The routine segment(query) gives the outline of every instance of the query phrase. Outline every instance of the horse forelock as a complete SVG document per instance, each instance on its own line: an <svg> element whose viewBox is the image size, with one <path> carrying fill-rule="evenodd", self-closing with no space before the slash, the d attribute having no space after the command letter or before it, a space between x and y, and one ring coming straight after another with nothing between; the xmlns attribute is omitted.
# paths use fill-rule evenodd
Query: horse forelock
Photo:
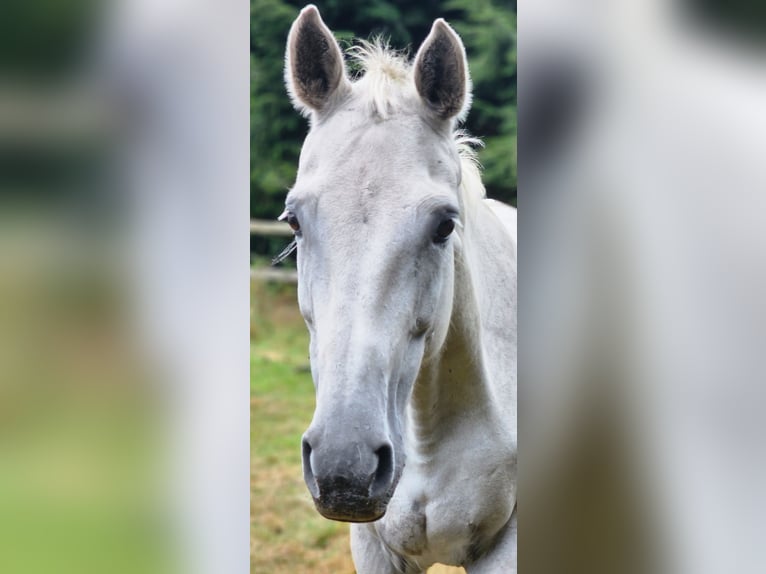
<svg viewBox="0 0 766 574"><path fill-rule="evenodd" d="M380 36L371 41L361 40L347 51L352 63L352 68L356 70L358 79L355 83L355 91L366 101L369 111L374 115L384 119L393 113L411 105L417 97L411 65L405 53L396 51L389 47L387 40Z"/></svg>

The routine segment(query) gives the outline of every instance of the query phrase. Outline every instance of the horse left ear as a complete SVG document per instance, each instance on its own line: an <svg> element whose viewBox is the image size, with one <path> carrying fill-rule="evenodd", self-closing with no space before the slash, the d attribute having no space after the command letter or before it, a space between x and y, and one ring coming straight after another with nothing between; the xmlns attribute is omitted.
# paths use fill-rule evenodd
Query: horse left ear
<svg viewBox="0 0 766 574"><path fill-rule="evenodd" d="M414 77L417 91L426 104L439 118L447 120L457 117L460 121L467 115L471 99L471 84L464 46L459 36L443 19L439 18L433 24L431 31L416 54L414 68Z"/></svg>

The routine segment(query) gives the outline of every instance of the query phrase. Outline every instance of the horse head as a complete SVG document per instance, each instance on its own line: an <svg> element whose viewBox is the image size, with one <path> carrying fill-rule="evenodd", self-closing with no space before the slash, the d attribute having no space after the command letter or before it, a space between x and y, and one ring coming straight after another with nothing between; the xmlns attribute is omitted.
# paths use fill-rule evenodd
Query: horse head
<svg viewBox="0 0 766 574"><path fill-rule="evenodd" d="M453 134L456 121L466 113L470 103L470 82L464 47L458 35L442 19L437 20L411 63L377 44L358 45L351 53L365 73L359 80L350 80L341 49L314 6L306 6L291 27L287 44L285 81L296 108L310 119L311 128L302 148L296 181L287 198L284 217L296 233L299 305L310 333L311 370L316 390L316 409L302 442L304 478L319 512L329 519L365 523L382 518L404 468L408 401L422 364L441 348L449 330L454 288L454 252L461 247L460 161Z"/></svg>

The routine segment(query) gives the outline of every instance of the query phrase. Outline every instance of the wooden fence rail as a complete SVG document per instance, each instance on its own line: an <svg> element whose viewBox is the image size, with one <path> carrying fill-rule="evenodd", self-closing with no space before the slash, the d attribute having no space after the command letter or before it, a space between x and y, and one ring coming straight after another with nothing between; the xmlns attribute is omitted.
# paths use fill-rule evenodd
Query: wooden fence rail
<svg viewBox="0 0 766 574"><path fill-rule="evenodd" d="M251 280L267 282L290 283L297 284L297 270L274 267L263 267L251 269ZM250 234L264 236L283 236L288 237L293 235L293 232L287 223L278 221L258 220L250 220Z"/></svg>
<svg viewBox="0 0 766 574"><path fill-rule="evenodd" d="M286 222L263 220L250 220L250 231L251 235L274 236L289 236L293 235L293 231Z"/></svg>

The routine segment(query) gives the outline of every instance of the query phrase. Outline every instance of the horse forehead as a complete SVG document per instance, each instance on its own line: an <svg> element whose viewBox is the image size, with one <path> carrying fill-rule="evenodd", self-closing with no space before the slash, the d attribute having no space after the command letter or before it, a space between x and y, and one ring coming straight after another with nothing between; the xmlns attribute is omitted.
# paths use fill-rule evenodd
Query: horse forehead
<svg viewBox="0 0 766 574"><path fill-rule="evenodd" d="M444 171L448 173L452 157L448 139L441 137L416 115L404 114L385 119L377 118L356 108L335 114L313 128L306 139L302 152L298 175L327 175L357 185L364 184L366 179L372 181L389 181L416 176L421 173Z"/></svg>

